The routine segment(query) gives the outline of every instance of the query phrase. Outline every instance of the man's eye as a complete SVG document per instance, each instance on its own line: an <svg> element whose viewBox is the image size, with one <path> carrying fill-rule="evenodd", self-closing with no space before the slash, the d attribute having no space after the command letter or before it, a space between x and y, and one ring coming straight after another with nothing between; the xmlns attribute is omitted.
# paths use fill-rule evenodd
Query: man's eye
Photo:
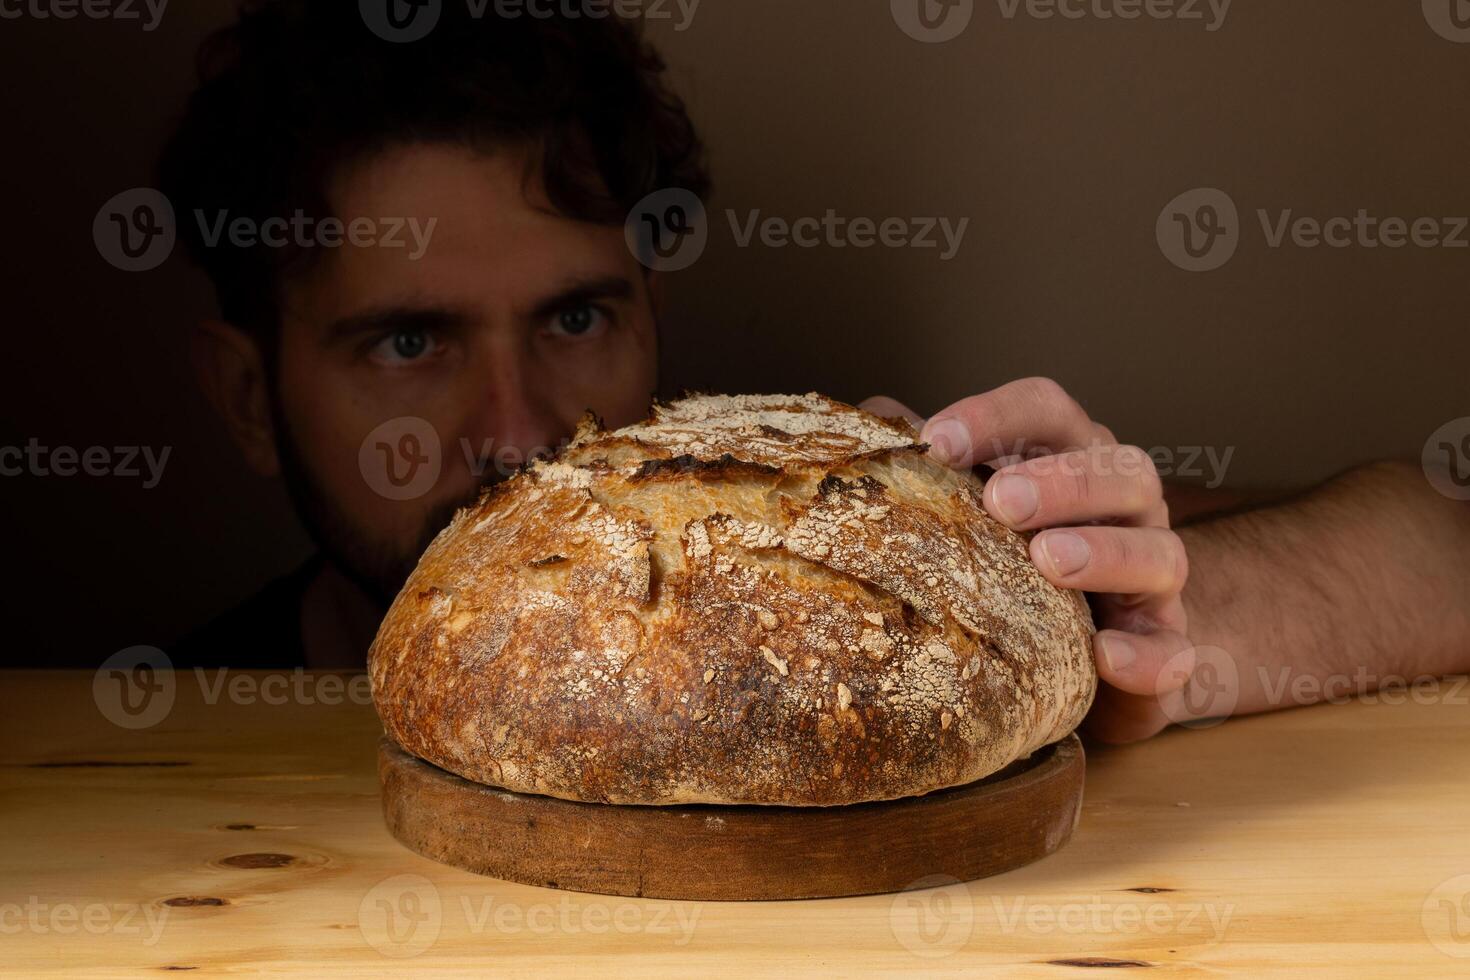
<svg viewBox="0 0 1470 980"><path fill-rule="evenodd" d="M580 337L596 330L605 325L607 318L603 311L592 305L582 305L568 308L554 315L552 325L555 330L566 335Z"/></svg>
<svg viewBox="0 0 1470 980"><path fill-rule="evenodd" d="M420 329L403 329L384 336L371 350L371 356L375 359L388 364L402 364L421 359L434 351L435 347L433 339L427 331Z"/></svg>

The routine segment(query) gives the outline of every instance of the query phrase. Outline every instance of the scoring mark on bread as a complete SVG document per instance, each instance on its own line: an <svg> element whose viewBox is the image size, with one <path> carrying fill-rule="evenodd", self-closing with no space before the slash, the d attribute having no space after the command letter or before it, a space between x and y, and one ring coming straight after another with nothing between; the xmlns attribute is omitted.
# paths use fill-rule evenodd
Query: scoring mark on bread
<svg viewBox="0 0 1470 980"><path fill-rule="evenodd" d="M628 478L630 483L635 484L657 479L677 480L689 477L705 480L725 480L755 477L780 477L785 474L782 467L741 460L728 452L713 460L702 460L692 455L684 454L669 458L656 458L643 461Z"/></svg>
<svg viewBox="0 0 1470 980"><path fill-rule="evenodd" d="M911 430L814 396L741 396L662 406L648 423L610 434L588 424L558 461L537 463L460 516L427 552L410 585L431 601L387 619L371 660L375 694L389 732L409 750L469 778L568 798L653 803L697 802L840 803L927 791L992 772L1063 722L1070 704L1045 673L1064 674L1073 664L1025 664L1030 644L1054 638L1057 654L1090 666L1089 646L1072 634L989 635L1010 624L975 605L983 576L994 576L1032 619L1052 616L1056 603L1017 568L994 565L995 542L973 538L1010 533L983 525L977 484L926 459ZM969 550L986 551L988 567L971 561Z"/></svg>

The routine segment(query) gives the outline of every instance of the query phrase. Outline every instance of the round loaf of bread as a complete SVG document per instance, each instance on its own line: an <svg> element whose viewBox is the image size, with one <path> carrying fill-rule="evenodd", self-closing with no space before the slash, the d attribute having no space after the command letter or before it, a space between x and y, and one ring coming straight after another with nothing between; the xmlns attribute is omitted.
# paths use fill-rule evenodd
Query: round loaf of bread
<svg viewBox="0 0 1470 980"><path fill-rule="evenodd" d="M409 753L475 782L573 800L630 804L840 805L917 795L977 780L1072 732L1087 711L1095 689L1091 620L1083 596L1051 586L1029 561L1026 539L992 520L982 509L980 481L932 461L911 426L812 394L802 396L696 396L656 407L646 422L608 433L590 415L558 458L533 464L461 511L429 547L385 618L369 655L373 696L387 733Z"/></svg>

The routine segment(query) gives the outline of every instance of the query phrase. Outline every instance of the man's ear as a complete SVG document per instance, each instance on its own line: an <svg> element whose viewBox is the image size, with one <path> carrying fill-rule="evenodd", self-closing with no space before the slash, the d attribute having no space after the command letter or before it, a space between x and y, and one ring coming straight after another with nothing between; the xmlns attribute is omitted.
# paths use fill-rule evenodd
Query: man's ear
<svg viewBox="0 0 1470 980"><path fill-rule="evenodd" d="M268 372L260 346L253 337L229 323L208 319L198 324L191 337L191 352L196 374L207 397L221 417L252 469L264 476L275 476L280 472L272 415Z"/></svg>

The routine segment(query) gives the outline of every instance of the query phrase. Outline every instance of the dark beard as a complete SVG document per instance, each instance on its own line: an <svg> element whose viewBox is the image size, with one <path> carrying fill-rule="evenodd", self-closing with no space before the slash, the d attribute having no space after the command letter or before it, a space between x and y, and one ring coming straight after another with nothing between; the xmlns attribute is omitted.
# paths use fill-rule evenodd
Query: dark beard
<svg viewBox="0 0 1470 980"><path fill-rule="evenodd" d="M306 531L323 556L385 612L401 589L424 551L436 536L450 521L457 510L474 502L480 496L478 488L463 500L453 500L436 505L425 512L418 538L407 554L379 539L370 530L352 526L334 504L312 472L282 415L277 398L273 407L276 442L283 484Z"/></svg>

